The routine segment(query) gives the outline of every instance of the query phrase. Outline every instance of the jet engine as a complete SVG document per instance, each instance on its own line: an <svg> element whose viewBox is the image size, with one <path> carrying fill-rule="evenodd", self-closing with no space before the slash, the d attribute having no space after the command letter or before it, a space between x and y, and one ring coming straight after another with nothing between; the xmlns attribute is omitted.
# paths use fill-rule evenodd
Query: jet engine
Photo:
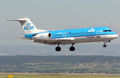
<svg viewBox="0 0 120 78"><path fill-rule="evenodd" d="M51 33L42 33L34 35L33 39L37 40L41 39L39 40L46 40L51 39Z"/></svg>

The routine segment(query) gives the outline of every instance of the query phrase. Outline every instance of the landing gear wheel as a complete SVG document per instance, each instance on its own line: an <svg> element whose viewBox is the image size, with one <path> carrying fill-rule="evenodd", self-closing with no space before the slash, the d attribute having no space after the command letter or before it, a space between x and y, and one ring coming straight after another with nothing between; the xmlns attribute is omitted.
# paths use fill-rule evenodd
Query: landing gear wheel
<svg viewBox="0 0 120 78"><path fill-rule="evenodd" d="M71 46L73 47L70 47L70 51L75 51L75 47Z"/></svg>
<svg viewBox="0 0 120 78"><path fill-rule="evenodd" d="M105 44L102 46L105 48L108 46Z"/></svg>
<svg viewBox="0 0 120 78"><path fill-rule="evenodd" d="M61 46L60 48L59 46L54 49L57 51L61 51Z"/></svg>
<svg viewBox="0 0 120 78"><path fill-rule="evenodd" d="M73 46L74 44L74 42L70 48L69 47L70 51L75 51L75 47Z"/></svg>

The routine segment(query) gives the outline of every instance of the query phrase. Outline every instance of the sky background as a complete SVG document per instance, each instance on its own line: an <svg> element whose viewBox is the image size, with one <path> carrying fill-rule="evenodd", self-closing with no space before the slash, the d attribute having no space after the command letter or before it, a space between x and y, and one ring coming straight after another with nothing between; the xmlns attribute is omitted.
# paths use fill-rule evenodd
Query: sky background
<svg viewBox="0 0 120 78"><path fill-rule="evenodd" d="M41 29L52 30L68 29L77 28L95 27L98 26L105 26L109 27L114 31L118 33L120 33L120 0L0 0L0 56L5 55L52 55L56 56L67 55L103 55L108 56L106 55L113 56L120 56L120 38L118 38L109 43L107 48L102 48L103 43L95 43L75 44L76 50L77 51L73 52L69 52L69 48L71 45L60 46L62 47L62 51L61 52L57 52L54 50L56 46L57 45L53 46L48 45L35 43L31 41L22 39L20 38L25 36L22 29L19 23L6 21L8 19L17 19L21 18L26 17L30 18L37 28Z"/></svg>

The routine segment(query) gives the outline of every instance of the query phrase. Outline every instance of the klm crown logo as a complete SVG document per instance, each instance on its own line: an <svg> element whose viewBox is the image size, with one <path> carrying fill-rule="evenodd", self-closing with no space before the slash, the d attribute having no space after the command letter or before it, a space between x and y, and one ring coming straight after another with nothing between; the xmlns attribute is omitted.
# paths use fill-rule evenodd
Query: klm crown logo
<svg viewBox="0 0 120 78"><path fill-rule="evenodd" d="M34 29L34 26L31 26L31 23L26 23L26 27L25 25L24 30L29 30Z"/></svg>

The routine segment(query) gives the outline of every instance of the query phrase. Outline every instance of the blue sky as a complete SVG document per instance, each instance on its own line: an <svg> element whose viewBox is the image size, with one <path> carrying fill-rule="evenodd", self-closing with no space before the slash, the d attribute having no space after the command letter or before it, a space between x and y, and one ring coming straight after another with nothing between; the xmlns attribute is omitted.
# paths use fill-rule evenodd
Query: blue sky
<svg viewBox="0 0 120 78"><path fill-rule="evenodd" d="M102 43L79 44L76 45L77 49L74 54L67 51L70 45L65 46L61 46L63 47L63 51L61 53L57 53L53 50L55 46L53 46L46 45L34 43L31 41L24 40L20 39L20 38L24 36L24 34L21 27L19 23L15 22L9 22L4 20L11 19L16 19L24 17L27 17L31 19L36 26L38 28L50 30L64 29L81 28L90 27L103 26L107 26L111 28L112 30L117 32L118 34L120 31L120 0L0 0L0 34L0 55L28 55L32 54L39 55L89 55L87 54L96 55L119 55L119 52L120 50L118 46L120 46L120 40L119 38L115 40L108 44L109 45L108 48L104 49L102 47ZM94 51L93 49L94 47Z"/></svg>

